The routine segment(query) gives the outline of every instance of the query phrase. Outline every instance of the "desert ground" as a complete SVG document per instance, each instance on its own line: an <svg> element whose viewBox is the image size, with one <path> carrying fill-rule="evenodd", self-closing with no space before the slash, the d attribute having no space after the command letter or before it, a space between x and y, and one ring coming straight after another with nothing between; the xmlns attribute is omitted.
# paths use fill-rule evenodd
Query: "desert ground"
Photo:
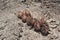
<svg viewBox="0 0 60 40"><path fill-rule="evenodd" d="M0 0L0 40L60 40L60 0L46 0L38 1L26 2L22 2L22 0ZM47 21L49 25L50 30L50 34L49 34L46 36L44 36L40 33L35 32L32 28L31 31L29 28L31 27L29 26L25 23L21 22L23 21L17 17L18 12L21 10L25 10L26 8L30 9L31 13L31 14L34 18L39 19L42 15L42 17L46 18Z"/></svg>

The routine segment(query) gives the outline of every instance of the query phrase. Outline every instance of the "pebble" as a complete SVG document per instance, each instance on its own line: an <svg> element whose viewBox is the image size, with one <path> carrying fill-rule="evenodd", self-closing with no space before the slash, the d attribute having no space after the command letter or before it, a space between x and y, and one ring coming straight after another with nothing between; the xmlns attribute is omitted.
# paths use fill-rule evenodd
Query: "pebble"
<svg viewBox="0 0 60 40"><path fill-rule="evenodd" d="M50 27L54 29L54 28L58 28L57 27L60 23L60 22L55 20L51 18L52 19L47 20L47 22L48 22Z"/></svg>
<svg viewBox="0 0 60 40"><path fill-rule="evenodd" d="M51 35L49 36L51 40L52 39L57 39L59 37L57 33L56 34L56 30L53 30Z"/></svg>
<svg viewBox="0 0 60 40"><path fill-rule="evenodd" d="M55 20L51 18L52 19L47 20L48 23L57 21Z"/></svg>
<svg viewBox="0 0 60 40"><path fill-rule="evenodd" d="M56 25L59 25L60 23L60 22L53 19L50 19L46 21L49 23L55 22Z"/></svg>
<svg viewBox="0 0 60 40"><path fill-rule="evenodd" d="M49 25L50 27L54 29L55 28L57 28L57 25Z"/></svg>
<svg viewBox="0 0 60 40"><path fill-rule="evenodd" d="M56 21L56 25L59 25L60 23L59 21Z"/></svg>
<svg viewBox="0 0 60 40"><path fill-rule="evenodd" d="M57 39L59 37L55 34L51 36L51 39Z"/></svg>
<svg viewBox="0 0 60 40"><path fill-rule="evenodd" d="M58 28L58 32L60 32L60 28Z"/></svg>
<svg viewBox="0 0 60 40"><path fill-rule="evenodd" d="M18 23L19 26L23 27L23 23Z"/></svg>

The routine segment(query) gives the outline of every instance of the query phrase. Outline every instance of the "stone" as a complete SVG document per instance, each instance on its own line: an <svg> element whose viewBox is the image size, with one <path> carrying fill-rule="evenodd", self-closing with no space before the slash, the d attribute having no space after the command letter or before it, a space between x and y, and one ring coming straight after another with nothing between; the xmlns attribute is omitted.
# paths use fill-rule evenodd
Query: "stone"
<svg viewBox="0 0 60 40"><path fill-rule="evenodd" d="M60 32L60 28L58 28L58 32Z"/></svg>
<svg viewBox="0 0 60 40"><path fill-rule="evenodd" d="M55 28L57 28L57 25L49 25L50 27L54 29Z"/></svg>
<svg viewBox="0 0 60 40"><path fill-rule="evenodd" d="M51 18L52 19L47 20L48 24L50 22L55 22L57 20L55 20Z"/></svg>
<svg viewBox="0 0 60 40"><path fill-rule="evenodd" d="M56 31L57 30L52 30L52 34L50 34L49 38L50 36L50 40L51 40L54 39L52 40L58 39L59 36L58 35Z"/></svg>
<svg viewBox="0 0 60 40"><path fill-rule="evenodd" d="M56 25L59 25L60 23L59 21L56 21Z"/></svg>

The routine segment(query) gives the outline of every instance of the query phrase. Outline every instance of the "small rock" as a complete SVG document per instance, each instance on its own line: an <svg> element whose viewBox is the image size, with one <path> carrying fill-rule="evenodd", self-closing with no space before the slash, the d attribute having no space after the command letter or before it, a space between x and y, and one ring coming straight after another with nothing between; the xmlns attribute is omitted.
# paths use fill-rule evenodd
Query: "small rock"
<svg viewBox="0 0 60 40"><path fill-rule="evenodd" d="M40 6L42 4L40 3L36 4L38 3L33 4L36 6Z"/></svg>
<svg viewBox="0 0 60 40"><path fill-rule="evenodd" d="M57 28L57 25L49 25L50 27L54 29L55 28Z"/></svg>
<svg viewBox="0 0 60 40"><path fill-rule="evenodd" d="M21 34L23 31L21 27L20 30Z"/></svg>
<svg viewBox="0 0 60 40"><path fill-rule="evenodd" d="M22 27L23 27L23 24L21 23L17 23Z"/></svg>
<svg viewBox="0 0 60 40"><path fill-rule="evenodd" d="M59 21L56 21L56 25L59 25L60 23Z"/></svg>
<svg viewBox="0 0 60 40"><path fill-rule="evenodd" d="M47 20L47 22L55 22L55 20L54 19L51 19Z"/></svg>
<svg viewBox="0 0 60 40"><path fill-rule="evenodd" d="M52 34L51 39L57 39L59 37L57 35L53 35Z"/></svg>
<svg viewBox="0 0 60 40"><path fill-rule="evenodd" d="M58 28L58 32L60 32L60 28Z"/></svg>
<svg viewBox="0 0 60 40"><path fill-rule="evenodd" d="M50 39L57 39L59 37L57 33L56 34L56 30L51 31L54 32L50 35Z"/></svg>

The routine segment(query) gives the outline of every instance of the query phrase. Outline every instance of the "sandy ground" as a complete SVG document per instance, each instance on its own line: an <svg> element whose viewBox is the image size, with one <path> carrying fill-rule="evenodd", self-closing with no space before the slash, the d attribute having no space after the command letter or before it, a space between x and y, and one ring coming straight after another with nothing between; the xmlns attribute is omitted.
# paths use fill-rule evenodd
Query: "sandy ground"
<svg viewBox="0 0 60 40"><path fill-rule="evenodd" d="M41 3L33 2L27 6L28 3L20 3L20 2L15 0L15 1L10 0L9 2L6 0L6 5L4 2L3 4L1 0L0 5L0 40L60 40L60 3L58 2L52 2L42 3L44 4ZM24 24L21 20L21 18L20 20L17 16L18 11L26 9L28 7L31 11L31 15L35 18L39 19L41 15L42 16L46 18L49 25L50 29L51 30L49 35L45 36L44 36L40 33L38 33L34 31L29 29L30 27L31 26L27 26L25 22ZM4 5L4 6L3 7L3 5ZM51 22L52 21L54 22Z"/></svg>

